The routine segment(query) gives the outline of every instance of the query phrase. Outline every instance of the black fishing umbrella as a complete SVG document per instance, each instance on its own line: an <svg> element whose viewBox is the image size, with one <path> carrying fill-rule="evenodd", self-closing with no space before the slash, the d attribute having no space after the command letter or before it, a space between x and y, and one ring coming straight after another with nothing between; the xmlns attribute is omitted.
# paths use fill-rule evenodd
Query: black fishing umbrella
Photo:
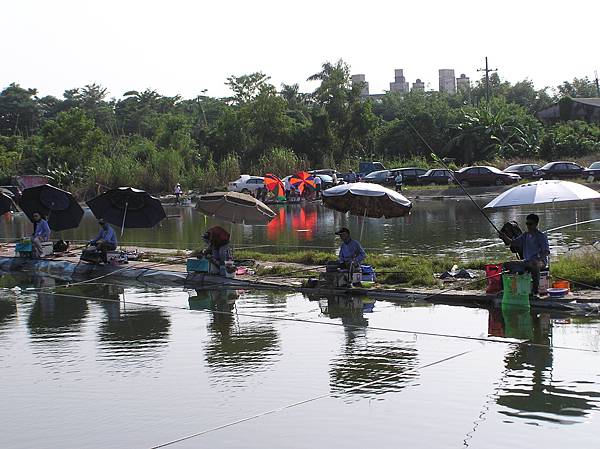
<svg viewBox="0 0 600 449"><path fill-rule="evenodd" d="M0 191L0 215L2 215L8 212L14 208L14 203L12 198L8 195L3 192Z"/></svg>
<svg viewBox="0 0 600 449"><path fill-rule="evenodd" d="M79 225L84 213L82 209L71 193L48 184L45 184L25 189L23 192L19 203L21 208L30 220L33 221L33 215L36 211L47 217L49 228L55 231L60 231L75 228Z"/></svg>
<svg viewBox="0 0 600 449"><path fill-rule="evenodd" d="M159 200L145 191L129 187L120 187L108 191L86 202L96 218L102 218L109 223L121 227L121 235L124 228L149 228L154 226L167 216Z"/></svg>

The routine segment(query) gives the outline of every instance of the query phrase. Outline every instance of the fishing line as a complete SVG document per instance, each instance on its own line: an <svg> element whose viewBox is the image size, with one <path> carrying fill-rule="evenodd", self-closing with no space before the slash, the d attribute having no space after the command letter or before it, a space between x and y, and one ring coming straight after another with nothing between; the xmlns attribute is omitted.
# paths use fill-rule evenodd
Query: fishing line
<svg viewBox="0 0 600 449"><path fill-rule="evenodd" d="M156 449L164 447L197 437L219 430L276 413L325 398L341 394L347 394L353 391L384 382L403 376L411 371L401 373L397 373L389 376L335 392L329 392L296 402L263 412L247 417L211 428L154 446L151 449ZM473 350L469 350L449 356L439 360L413 368L412 371L422 370L451 360L473 352Z"/></svg>
<svg viewBox="0 0 600 449"><path fill-rule="evenodd" d="M462 190L478 209L481 213L495 230L499 233L501 232L491 220L481 207L477 203L467 191L463 185L457 179L454 174L454 171L449 168L441 158L436 154L432 148L419 132L412 124L410 120L406 119L406 121L412 129L426 146L429 150L435 161L441 164L450 174L453 180L459 185Z"/></svg>

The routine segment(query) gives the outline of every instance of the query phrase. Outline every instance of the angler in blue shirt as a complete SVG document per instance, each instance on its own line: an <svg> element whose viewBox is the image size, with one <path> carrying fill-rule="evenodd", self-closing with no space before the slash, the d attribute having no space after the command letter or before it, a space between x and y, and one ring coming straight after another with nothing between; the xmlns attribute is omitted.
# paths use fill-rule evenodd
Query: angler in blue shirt
<svg viewBox="0 0 600 449"><path fill-rule="evenodd" d="M361 263L365 260L366 254L360 243L350 237L350 231L345 227L339 229L335 234L340 236L342 242L339 253L339 262L344 265L350 266L352 264L359 267Z"/></svg>
<svg viewBox="0 0 600 449"><path fill-rule="evenodd" d="M527 231L523 233L514 239L510 239L504 234L499 235L505 243L510 244L511 248L517 248L522 250L523 255L523 259L532 276L532 294L537 295L539 291L540 273L541 269L548 266L548 257L550 253L548 240L545 234L538 230L539 216L535 214L529 214L526 218Z"/></svg>
<svg viewBox="0 0 600 449"><path fill-rule="evenodd" d="M101 218L97 220L101 228L96 238L88 242L89 245L94 246L101 254L102 261L105 263L108 263L107 256L107 251L114 251L117 247L117 238L115 233L111 226L107 223Z"/></svg>
<svg viewBox="0 0 600 449"><path fill-rule="evenodd" d="M42 242L48 242L50 237L50 229L47 221L42 216L40 212L34 212L32 216L33 219L34 231L31 238L32 246L32 258L40 258L43 253Z"/></svg>

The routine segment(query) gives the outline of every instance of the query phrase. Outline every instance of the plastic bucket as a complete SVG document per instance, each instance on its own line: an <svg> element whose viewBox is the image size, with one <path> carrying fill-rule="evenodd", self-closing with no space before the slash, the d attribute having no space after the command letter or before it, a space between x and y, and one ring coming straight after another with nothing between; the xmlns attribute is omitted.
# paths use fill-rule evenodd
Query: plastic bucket
<svg viewBox="0 0 600 449"><path fill-rule="evenodd" d="M530 308L529 299L532 281L530 273L524 274L502 274L503 290L502 307L506 306L526 308Z"/></svg>
<svg viewBox="0 0 600 449"><path fill-rule="evenodd" d="M555 288L565 288L569 290L570 290L570 285L569 281L562 280L558 280L558 281L553 282L552 287Z"/></svg>
<svg viewBox="0 0 600 449"><path fill-rule="evenodd" d="M487 283L486 293L491 294L496 293L502 291L502 282L501 278L502 270L502 264L491 264L485 266L485 268Z"/></svg>

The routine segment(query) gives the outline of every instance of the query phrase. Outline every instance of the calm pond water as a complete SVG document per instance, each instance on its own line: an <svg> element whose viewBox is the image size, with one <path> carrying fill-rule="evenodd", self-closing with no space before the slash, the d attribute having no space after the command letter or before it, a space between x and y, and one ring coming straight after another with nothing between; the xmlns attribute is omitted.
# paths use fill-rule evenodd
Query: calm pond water
<svg viewBox="0 0 600 449"><path fill-rule="evenodd" d="M336 247L335 230L341 226L349 226L354 236L359 236L364 218L334 212L316 203L303 205L274 206L278 216L266 226L233 226L208 219L190 207L166 207L169 217L154 229L136 229L126 230L121 242L132 245L187 249L198 248L204 228L218 223L233 231L233 240L237 247L251 247L262 251L310 248L332 249ZM362 241L365 247L374 251L393 254L459 254L464 257L479 258L486 256L507 255L507 251L497 238L493 229L472 203L465 199L447 199L443 200L416 200L410 216L397 219L365 219ZM517 220L524 228L524 217L533 210L541 216L540 229L545 230L577 222L600 218L600 202L594 202L561 204L531 208L510 208L488 213L493 222L499 227L508 220ZM550 242L556 253L584 244L592 243L600 237L600 221L571 227L550 233ZM10 240L31 233L31 225L23 214L0 216L0 237ZM92 214L87 210L81 225L78 229L53 234L68 240L85 241L96 235L98 227ZM476 199L483 207L491 197Z"/></svg>
<svg viewBox="0 0 600 449"><path fill-rule="evenodd" d="M323 298L277 292L193 291L104 283L51 290L61 282L50 278L27 278L4 274L0 279L0 347L2 448L116 448L151 447L192 435L198 435L167 447L255 448L366 447L454 448L563 447L596 447L600 441L597 427L590 425L600 418L600 325L597 319L418 304L398 305L380 301ZM24 289L19 293L7 290L17 285ZM520 338L537 344L518 344Z"/></svg>

